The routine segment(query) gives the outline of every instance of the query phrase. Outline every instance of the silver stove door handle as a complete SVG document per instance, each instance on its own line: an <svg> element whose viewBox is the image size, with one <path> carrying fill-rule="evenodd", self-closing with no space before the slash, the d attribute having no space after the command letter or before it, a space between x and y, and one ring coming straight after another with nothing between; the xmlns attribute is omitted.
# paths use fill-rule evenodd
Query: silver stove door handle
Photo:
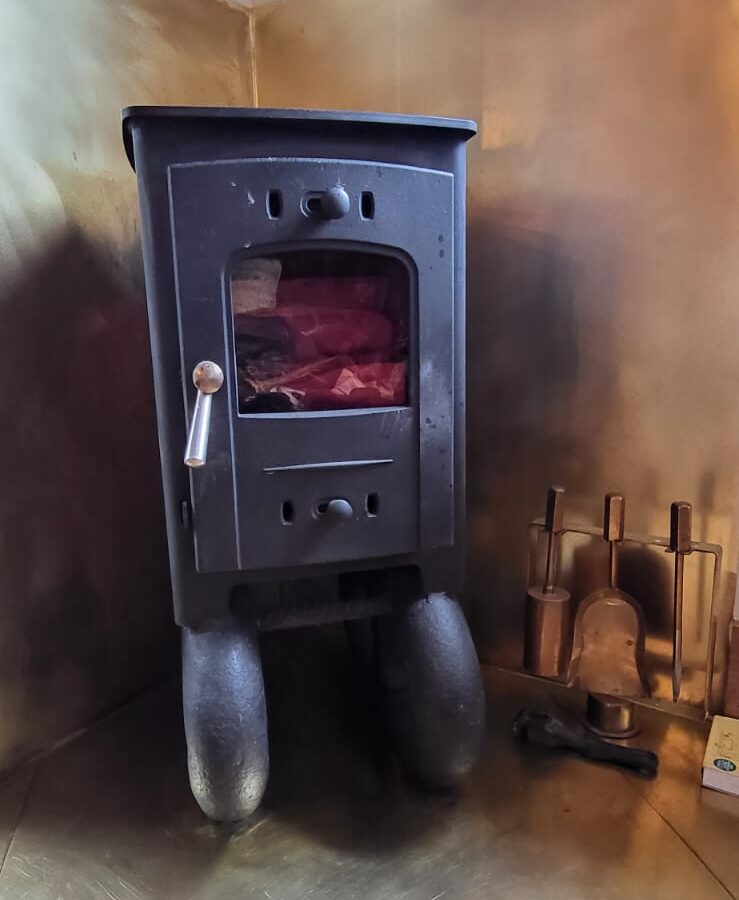
<svg viewBox="0 0 739 900"><path fill-rule="evenodd" d="M193 368L192 379L193 383L197 390L197 394L186 445L184 460L185 465L191 468L199 468L206 464L211 415L212 397L223 385L224 375L220 366L212 361L201 361Z"/></svg>

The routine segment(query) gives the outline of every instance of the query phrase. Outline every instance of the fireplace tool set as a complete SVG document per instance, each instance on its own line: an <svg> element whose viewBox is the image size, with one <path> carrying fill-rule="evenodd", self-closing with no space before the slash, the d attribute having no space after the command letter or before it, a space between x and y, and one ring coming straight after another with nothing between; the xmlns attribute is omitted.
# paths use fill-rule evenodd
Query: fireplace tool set
<svg viewBox="0 0 739 900"><path fill-rule="evenodd" d="M716 633L715 615L721 564L722 548L718 545L693 541L691 531L692 508L688 502L680 501L671 504L669 538L625 533L625 500L622 494L610 493L605 497L603 527L565 524L563 514L564 488L552 486L548 493L545 518L532 521L531 526L548 537L544 581L542 585L530 587L527 594L524 651L524 668L531 674L564 682L587 692L586 724L595 734L614 739L631 737L638 732L633 701L648 699L651 693L645 662L645 618L641 607L635 599L618 587L618 555L621 544L625 542L661 548L674 555L672 651L672 698L675 703L680 699L683 667L682 658L682 635L685 556L695 553L713 556L713 576L709 616L710 625L704 691L704 713L710 715ZM567 533L603 538L610 545L607 586L590 594L578 604L573 623L570 593L555 585L558 542Z"/></svg>

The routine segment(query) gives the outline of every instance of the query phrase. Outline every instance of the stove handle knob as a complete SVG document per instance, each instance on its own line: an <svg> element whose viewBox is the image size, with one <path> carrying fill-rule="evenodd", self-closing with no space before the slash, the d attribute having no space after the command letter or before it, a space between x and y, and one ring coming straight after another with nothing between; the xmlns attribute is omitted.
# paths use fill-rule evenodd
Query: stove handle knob
<svg viewBox="0 0 739 900"><path fill-rule="evenodd" d="M336 186L324 192L321 196L320 201L321 213L324 218L329 219L339 219L346 215L350 209L350 199L348 194L344 188L340 186Z"/></svg>
<svg viewBox="0 0 739 900"><path fill-rule="evenodd" d="M197 389L197 395L189 430L184 459L185 465L191 468L198 468L205 465L210 427L212 396L222 387L224 380L224 375L220 366L210 361L200 361L193 370L192 377L193 383Z"/></svg>
<svg viewBox="0 0 739 900"><path fill-rule="evenodd" d="M353 508L347 499L340 498L336 498L329 501L326 507L325 514L332 519L336 521L345 522L351 521L354 516Z"/></svg>

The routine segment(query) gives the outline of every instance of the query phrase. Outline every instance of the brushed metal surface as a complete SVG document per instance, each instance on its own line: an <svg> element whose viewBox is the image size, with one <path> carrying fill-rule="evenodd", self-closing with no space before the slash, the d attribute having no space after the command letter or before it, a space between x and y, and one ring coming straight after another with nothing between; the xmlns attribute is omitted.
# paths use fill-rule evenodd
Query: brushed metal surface
<svg viewBox="0 0 739 900"><path fill-rule="evenodd" d="M405 0L291 0L256 10L260 102L266 106L317 106L452 115L478 119L481 134L468 145L468 482L469 560L466 603L478 644L491 662L519 666L524 619L526 541L522 523L541 512L541 497L549 484L562 483L568 488L568 518L595 524L600 518L602 492L621 489L630 500L629 530L665 534L675 495L693 502L695 538L724 545L729 569L722 596L722 624L732 603L739 534L739 413L735 385L739 383L737 213L739 206L739 34L733 0L678 2L511 3L506 0ZM622 587L642 604L649 623L647 654L658 697L671 699L672 559L661 552L628 549L621 554ZM691 558L685 566L684 679L681 699L700 705L709 628L710 569ZM606 548L584 541L563 546L559 585L572 593L574 604L597 587ZM720 647L717 681L725 664Z"/></svg>
<svg viewBox="0 0 739 900"><path fill-rule="evenodd" d="M0 771L88 723L96 715L176 671L179 639L172 622L141 268L136 191L120 138L120 109L128 103L248 104L252 102L248 16L217 2L149 0L102 4L94 0L5 0L0 5L0 106L3 115L0 150L0 375L5 389L0 400L0 465L4 474L0 503Z"/></svg>
<svg viewBox="0 0 739 900"><path fill-rule="evenodd" d="M373 726L373 716L351 671L340 633L330 630L285 633L265 648L266 687L276 702L270 726L273 755L272 780L262 809L239 828L208 824L189 795L177 684L167 686L122 710L40 763L0 874L0 896L9 900L242 900L319 900L448 900L637 898L641 900L718 900L739 892L739 863L735 849L739 800L700 789L698 774L706 735L704 727L645 711L644 731L636 743L660 752L660 777L649 782L619 769L516 743L509 728L519 707L573 702L572 692L547 691L532 680L487 670L490 736L481 762L459 796L419 794L400 781ZM0 826L4 795L0 790Z"/></svg>

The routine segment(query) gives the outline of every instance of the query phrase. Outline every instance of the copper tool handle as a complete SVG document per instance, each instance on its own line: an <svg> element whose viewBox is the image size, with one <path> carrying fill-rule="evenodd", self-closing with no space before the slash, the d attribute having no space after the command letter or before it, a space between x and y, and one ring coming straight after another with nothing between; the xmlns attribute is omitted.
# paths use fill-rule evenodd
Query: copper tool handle
<svg viewBox="0 0 739 900"><path fill-rule="evenodd" d="M553 593L554 588L556 557L556 545L557 537L563 530L564 498L565 491L563 486L553 486L548 489L546 508L545 524L544 528L548 535L545 573L543 587L543 593Z"/></svg>
<svg viewBox="0 0 739 900"><path fill-rule="evenodd" d="M673 703L679 699L682 679L682 634L684 579L684 557L692 550L692 505L685 501L676 501L671 504L670 525L670 548L675 554L675 561L673 591L673 645L672 687Z"/></svg>
<svg viewBox="0 0 739 900"><path fill-rule="evenodd" d="M617 561L616 544L622 540L624 535L625 513L625 499L623 495L618 493L610 493L605 496L603 538L610 544L609 571L609 588L616 588L617 578Z"/></svg>

